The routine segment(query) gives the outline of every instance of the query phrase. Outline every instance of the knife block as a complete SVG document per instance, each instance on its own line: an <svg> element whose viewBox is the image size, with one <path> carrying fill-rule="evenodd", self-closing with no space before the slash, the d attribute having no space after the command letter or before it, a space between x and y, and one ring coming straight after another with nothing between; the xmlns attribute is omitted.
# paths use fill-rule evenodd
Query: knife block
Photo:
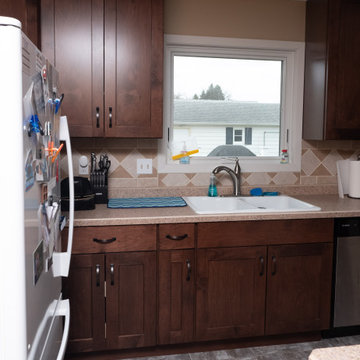
<svg viewBox="0 0 360 360"><path fill-rule="evenodd" d="M98 204L107 204L108 202L108 176L107 172L95 171L90 174L90 181L93 191L95 195L95 203Z"/></svg>

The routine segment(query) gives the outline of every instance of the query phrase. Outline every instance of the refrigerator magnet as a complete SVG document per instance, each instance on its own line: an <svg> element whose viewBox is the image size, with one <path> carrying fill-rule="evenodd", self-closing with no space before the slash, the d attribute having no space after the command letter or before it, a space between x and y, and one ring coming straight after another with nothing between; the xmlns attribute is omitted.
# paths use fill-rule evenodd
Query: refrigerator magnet
<svg viewBox="0 0 360 360"><path fill-rule="evenodd" d="M34 162L33 153L31 149L30 149L27 154L25 164L25 190L26 192L31 189L35 181L35 173L34 168L36 164Z"/></svg>
<svg viewBox="0 0 360 360"><path fill-rule="evenodd" d="M33 274L34 284L35 286L38 280L39 280L40 276L44 269L44 265L43 248L43 241L41 241L33 253Z"/></svg>

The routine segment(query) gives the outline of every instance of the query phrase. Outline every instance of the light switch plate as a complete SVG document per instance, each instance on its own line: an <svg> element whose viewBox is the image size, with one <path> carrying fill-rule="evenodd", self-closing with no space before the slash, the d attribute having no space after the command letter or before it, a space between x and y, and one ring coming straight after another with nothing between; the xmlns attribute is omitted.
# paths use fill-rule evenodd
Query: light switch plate
<svg viewBox="0 0 360 360"><path fill-rule="evenodd" d="M137 174L152 174L152 159L137 159Z"/></svg>

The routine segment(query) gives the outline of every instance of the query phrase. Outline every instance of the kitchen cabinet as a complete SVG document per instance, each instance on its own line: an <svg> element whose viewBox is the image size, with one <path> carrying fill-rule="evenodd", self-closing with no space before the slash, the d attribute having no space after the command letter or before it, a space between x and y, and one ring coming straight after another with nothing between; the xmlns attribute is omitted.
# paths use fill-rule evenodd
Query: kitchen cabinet
<svg viewBox="0 0 360 360"><path fill-rule="evenodd" d="M263 245L259 247L249 247L209 249L202 249L198 251L197 275L196 334L197 340L209 340L233 338L252 336L259 336L264 334L265 296L266 274L265 262L266 256L266 249Z"/></svg>
<svg viewBox="0 0 360 360"><path fill-rule="evenodd" d="M159 225L159 249L158 282L159 286L158 295L158 344L173 344L190 342L194 340L194 317L195 295L195 261L194 238L194 224L175 224L171 225Z"/></svg>
<svg viewBox="0 0 360 360"><path fill-rule="evenodd" d="M358 66L360 59L360 50L359 46L360 40L360 0L309 0L307 4L306 21L305 86L304 91L304 111L303 138L311 140L352 139L360 139L360 104L358 100L360 96L360 84L358 80L360 76L360 70Z"/></svg>
<svg viewBox="0 0 360 360"><path fill-rule="evenodd" d="M271 335L322 330L329 327L329 320L331 292L332 243L322 243L320 244L310 244L288 245L270 246L268 250L268 273L266 307L266 316L265 335Z"/></svg>
<svg viewBox="0 0 360 360"><path fill-rule="evenodd" d="M71 259L71 264L68 278L64 278L63 283L63 297L71 301L70 311L71 323L67 348L67 351L72 352L94 351L105 348L105 318L104 295L105 273L105 257L101 254L88 254L86 255L73 255Z"/></svg>
<svg viewBox="0 0 360 360"><path fill-rule="evenodd" d="M72 262L69 278L64 281L65 296L70 299L73 318L70 327L70 333L67 351L71 353L101 350L133 348L156 345L156 252L156 231L154 225L143 225L141 226L120 226L75 228ZM63 239L67 238L65 233Z"/></svg>
<svg viewBox="0 0 360 360"><path fill-rule="evenodd" d="M300 220L227 223L226 224L212 223L198 225L198 246L196 302L196 340L210 340L262 335L284 334L311 331L319 331L328 327L330 322L331 270L333 227L332 220L324 219Z"/></svg>
<svg viewBox="0 0 360 360"><path fill-rule="evenodd" d="M21 22L22 26L22 30L37 47L40 48L40 8L38 0L2 0L0 3L0 12L1 16L13 17L17 19Z"/></svg>
<svg viewBox="0 0 360 360"><path fill-rule="evenodd" d="M55 64L61 75L61 91L65 94L62 112L68 116L71 137L139 137L158 138L162 136L162 93L163 51L163 0L81 0L74 2L70 0L42 0L42 50Z"/></svg>

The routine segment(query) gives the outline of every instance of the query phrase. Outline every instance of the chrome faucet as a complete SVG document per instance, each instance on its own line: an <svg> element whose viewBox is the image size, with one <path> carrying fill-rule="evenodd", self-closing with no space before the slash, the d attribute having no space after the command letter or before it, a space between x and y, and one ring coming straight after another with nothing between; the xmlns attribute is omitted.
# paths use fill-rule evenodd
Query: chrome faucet
<svg viewBox="0 0 360 360"><path fill-rule="evenodd" d="M236 196L240 196L241 175L241 169L239 164L239 160L237 157L235 164L234 170L233 170L226 166L221 165L216 167L212 172L213 174L217 174L222 171L225 171L230 175L233 182L233 195Z"/></svg>

